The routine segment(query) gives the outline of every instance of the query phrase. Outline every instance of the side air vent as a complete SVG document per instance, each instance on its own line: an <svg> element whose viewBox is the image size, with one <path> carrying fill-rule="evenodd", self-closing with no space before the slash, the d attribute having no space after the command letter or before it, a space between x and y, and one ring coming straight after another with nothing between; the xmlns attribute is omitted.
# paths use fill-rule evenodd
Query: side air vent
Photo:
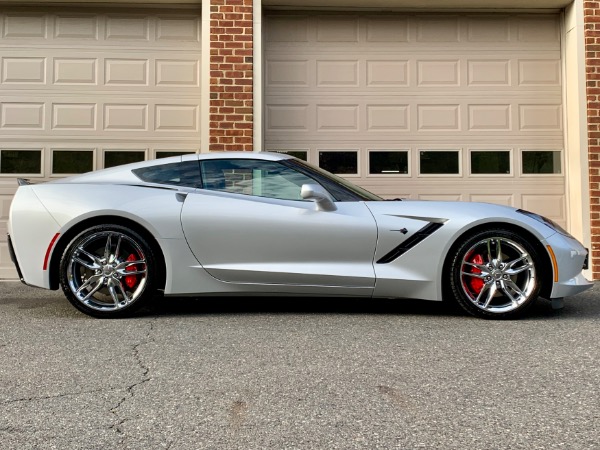
<svg viewBox="0 0 600 450"><path fill-rule="evenodd" d="M422 228L384 256L377 261L377 264L383 264L390 263L415 246L437 230L443 226L443 224L430 222L426 226Z"/></svg>

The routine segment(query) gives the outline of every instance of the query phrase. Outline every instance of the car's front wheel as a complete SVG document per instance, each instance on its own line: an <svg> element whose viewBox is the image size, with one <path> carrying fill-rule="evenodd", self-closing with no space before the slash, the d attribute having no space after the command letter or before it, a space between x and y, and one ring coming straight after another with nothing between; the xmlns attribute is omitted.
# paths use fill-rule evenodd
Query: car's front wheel
<svg viewBox="0 0 600 450"><path fill-rule="evenodd" d="M67 298L77 309L91 316L105 318L125 316L135 312L154 296L156 288L156 264L152 248L143 237L131 229L118 225L102 225L92 227L82 232L73 239L66 249L61 259L60 272L61 286Z"/></svg>
<svg viewBox="0 0 600 450"><path fill-rule="evenodd" d="M519 316L535 302L541 287L540 258L534 247L520 235L509 230L499 229L489 229L465 238L458 244L451 256L448 277L449 284L453 297L460 306L472 315L487 318L513 318Z"/></svg>

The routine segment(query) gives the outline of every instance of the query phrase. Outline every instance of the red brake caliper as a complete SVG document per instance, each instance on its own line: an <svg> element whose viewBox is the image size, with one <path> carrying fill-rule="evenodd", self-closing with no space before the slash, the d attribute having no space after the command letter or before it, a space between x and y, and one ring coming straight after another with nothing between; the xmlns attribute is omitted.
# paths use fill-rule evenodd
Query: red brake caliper
<svg viewBox="0 0 600 450"><path fill-rule="evenodd" d="M484 281L482 279L473 277L468 277L470 278L469 282L470 286L475 293L478 294L480 293L484 285ZM476 254L471 261L472 263L480 265L484 263L482 256L480 254ZM470 273L476 274L480 274L481 270L473 266Z"/></svg>
<svg viewBox="0 0 600 450"><path fill-rule="evenodd" d="M130 289L134 287L137 282L137 276L135 275L127 275L125 278L125 283ZM125 271L129 272L136 271L136 265L133 265L126 267ZM130 254L126 260L127 261L135 261L138 259L137 258L134 254Z"/></svg>

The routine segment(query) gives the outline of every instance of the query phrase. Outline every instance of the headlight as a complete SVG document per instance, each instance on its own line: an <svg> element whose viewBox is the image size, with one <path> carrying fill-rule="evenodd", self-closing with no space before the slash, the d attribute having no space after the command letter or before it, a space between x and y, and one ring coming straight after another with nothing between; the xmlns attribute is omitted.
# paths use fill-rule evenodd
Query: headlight
<svg viewBox="0 0 600 450"><path fill-rule="evenodd" d="M528 216L546 225L557 232L569 237L572 237L570 233L569 233L554 221L538 214L522 209L518 209L517 212Z"/></svg>

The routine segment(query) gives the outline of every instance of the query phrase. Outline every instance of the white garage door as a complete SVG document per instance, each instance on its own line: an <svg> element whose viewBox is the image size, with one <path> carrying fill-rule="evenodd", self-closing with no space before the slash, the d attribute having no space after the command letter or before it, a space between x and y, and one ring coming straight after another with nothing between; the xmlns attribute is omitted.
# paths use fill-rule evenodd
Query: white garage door
<svg viewBox="0 0 600 450"><path fill-rule="evenodd" d="M110 10L67 9L38 11L27 9L0 9L0 278L14 278L16 274L9 257L6 241L6 224L11 200L16 188L16 177L44 180L119 164L198 150L200 139L200 18L196 11L156 11L124 10L114 8Z"/></svg>
<svg viewBox="0 0 600 450"><path fill-rule="evenodd" d="M333 172L340 174L387 198L439 199L485 201L521 207L541 213L564 225L566 221L560 22L558 15L536 14L409 14L289 14L273 13L266 19L266 99L265 136L267 149L291 152Z"/></svg>

